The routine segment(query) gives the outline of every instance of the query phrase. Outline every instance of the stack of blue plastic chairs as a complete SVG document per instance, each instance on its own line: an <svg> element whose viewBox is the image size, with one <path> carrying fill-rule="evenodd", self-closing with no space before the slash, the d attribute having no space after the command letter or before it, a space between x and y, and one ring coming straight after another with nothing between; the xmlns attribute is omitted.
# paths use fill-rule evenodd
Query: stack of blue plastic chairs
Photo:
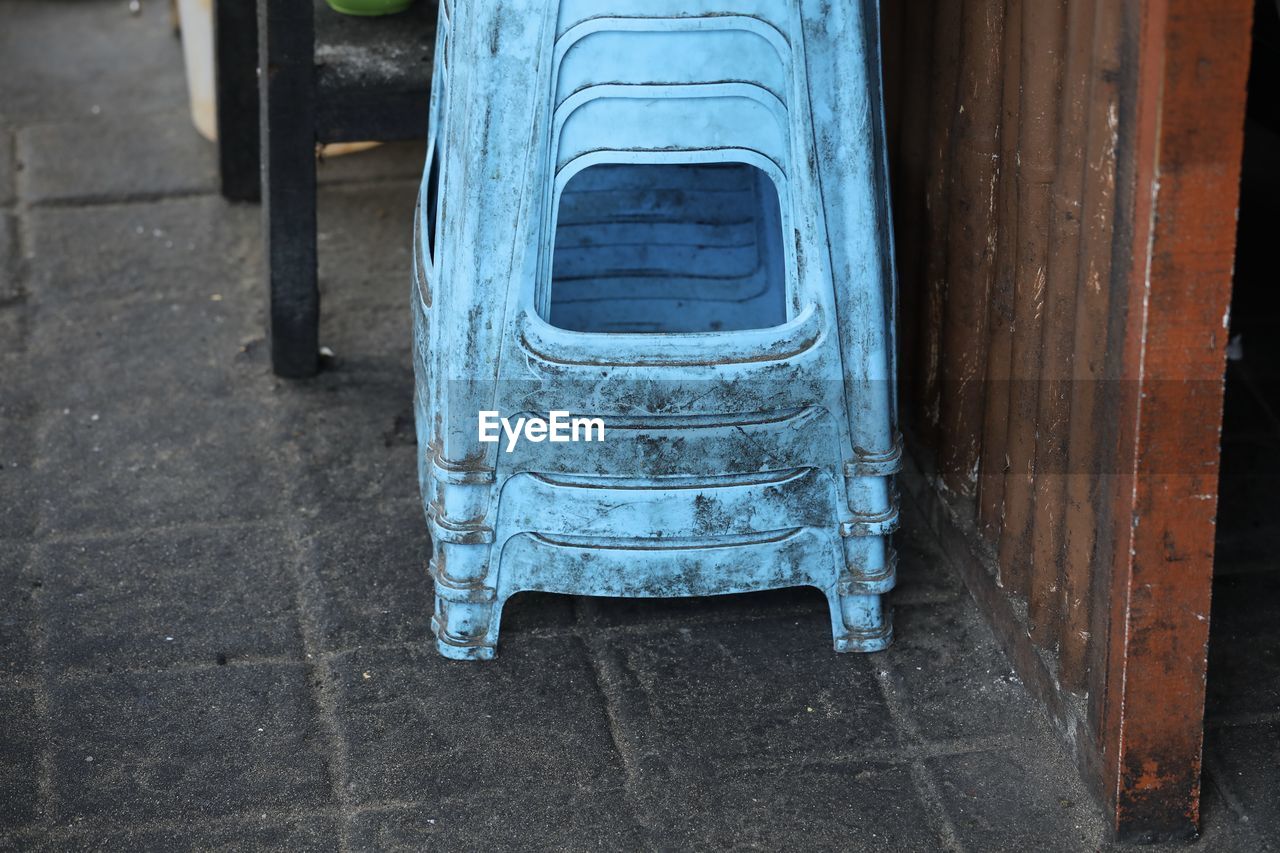
<svg viewBox="0 0 1280 853"><path fill-rule="evenodd" d="M896 561L888 539L899 515L892 480L902 457L894 422L894 298L875 0L443 0L431 108L431 141L416 220L414 311L420 480L433 542L430 566L436 593L433 627L442 655L490 659L496 650L502 604L523 590L602 596L692 596L811 585L827 595L837 651L875 651L890 644L893 629L882 598L894 585ZM580 422L579 441L538 440L545 432L483 434L485 424L555 422L554 413Z"/></svg>

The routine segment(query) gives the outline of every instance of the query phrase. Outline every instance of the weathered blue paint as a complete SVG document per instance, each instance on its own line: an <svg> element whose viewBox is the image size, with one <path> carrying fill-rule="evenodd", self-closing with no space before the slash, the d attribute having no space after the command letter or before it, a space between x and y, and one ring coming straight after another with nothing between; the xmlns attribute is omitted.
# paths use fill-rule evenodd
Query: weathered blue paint
<svg viewBox="0 0 1280 853"><path fill-rule="evenodd" d="M813 585L828 596L837 651L874 651L888 646L893 630L881 597L894 585L896 560L887 540L899 515L892 480L902 456L894 422L894 282L883 128L876 0L443 0L431 108L431 142L416 221L414 309L420 479L433 541L434 629L442 655L468 660L494 656L504 600L522 589L609 596L687 596ZM481 410L513 417L562 410L606 421L604 443L481 443L476 427Z"/></svg>

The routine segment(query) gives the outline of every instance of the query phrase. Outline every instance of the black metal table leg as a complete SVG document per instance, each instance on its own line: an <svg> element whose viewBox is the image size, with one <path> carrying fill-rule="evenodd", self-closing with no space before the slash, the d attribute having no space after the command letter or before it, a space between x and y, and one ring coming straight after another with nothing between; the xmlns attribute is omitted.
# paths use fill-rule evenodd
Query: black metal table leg
<svg viewBox="0 0 1280 853"><path fill-rule="evenodd" d="M314 17L312 0L258 0L259 80L262 165L263 228L270 301L270 339L273 370L282 377L299 378L314 375L318 368L319 294L317 276L314 49Z"/></svg>
<svg viewBox="0 0 1280 853"><path fill-rule="evenodd" d="M259 201L261 188L258 126L259 122L257 25L254 0L215 0L214 17L216 100L221 190L223 196L232 201Z"/></svg>

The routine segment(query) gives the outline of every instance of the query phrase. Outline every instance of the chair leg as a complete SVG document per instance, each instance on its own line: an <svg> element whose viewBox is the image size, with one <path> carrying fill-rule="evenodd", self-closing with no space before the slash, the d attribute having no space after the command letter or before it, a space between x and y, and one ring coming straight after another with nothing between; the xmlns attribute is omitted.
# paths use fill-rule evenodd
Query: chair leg
<svg viewBox="0 0 1280 853"><path fill-rule="evenodd" d="M216 101L221 192L227 200L256 202L260 200L259 107L257 72L258 62L257 22L253 0L216 0L214 7Z"/></svg>
<svg viewBox="0 0 1280 853"><path fill-rule="evenodd" d="M435 587L435 604L432 626L439 652L445 657L461 660L488 660L495 657L502 605L495 588L487 583L493 550L490 544L466 544L442 540L447 534L436 521L433 525L433 555L429 567Z"/></svg>
<svg viewBox="0 0 1280 853"><path fill-rule="evenodd" d="M834 649L838 652L872 652L884 650L892 644L893 632L891 619L884 607L883 597L879 595L863 595L841 594L835 587L827 591L833 626Z"/></svg>
<svg viewBox="0 0 1280 853"><path fill-rule="evenodd" d="M313 5L307 0L258 0L259 67L265 71L259 76L264 244L270 297L270 337L272 365L278 376L301 379L316 374L319 365L318 346L319 296L317 272Z"/></svg>

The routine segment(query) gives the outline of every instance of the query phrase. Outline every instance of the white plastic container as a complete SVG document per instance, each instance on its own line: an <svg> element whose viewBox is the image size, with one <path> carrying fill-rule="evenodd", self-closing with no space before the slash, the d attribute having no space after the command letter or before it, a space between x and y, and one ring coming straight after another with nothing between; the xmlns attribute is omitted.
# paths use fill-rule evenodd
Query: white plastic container
<svg viewBox="0 0 1280 853"><path fill-rule="evenodd" d="M178 10L181 29L181 35L192 119L199 133L210 140L217 140L216 94L214 69L213 0L178 0Z"/></svg>

